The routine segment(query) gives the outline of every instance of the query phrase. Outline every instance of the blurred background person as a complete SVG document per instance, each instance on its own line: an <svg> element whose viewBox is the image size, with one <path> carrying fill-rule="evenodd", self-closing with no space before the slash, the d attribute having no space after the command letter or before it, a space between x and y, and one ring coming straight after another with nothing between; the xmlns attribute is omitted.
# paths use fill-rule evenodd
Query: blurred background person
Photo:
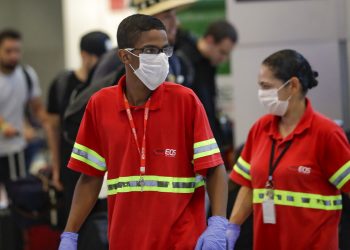
<svg viewBox="0 0 350 250"><path fill-rule="evenodd" d="M99 31L93 31L82 36L80 42L80 53L81 63L80 67L74 70L65 70L57 75L51 84L48 95L48 111L50 115L50 120L55 128L56 140L58 145L59 151L60 180L63 186L63 196L64 208L59 210L59 228L63 230L65 224L67 219L73 195L75 184L79 177L78 173L69 169L66 167L73 147L72 142L66 139L63 132L65 129L69 129L69 125L65 128L63 126L63 116L66 109L69 104L83 89L87 88L91 81L91 76L92 76L101 56L110 49L110 38L106 33Z"/></svg>
<svg viewBox="0 0 350 250"><path fill-rule="evenodd" d="M237 241L235 246L235 250L252 250L253 248L253 217L254 216L250 215L241 226L240 231L240 236ZM230 216L236 199L240 188L240 187L241 186L234 182L229 178L228 181L228 190L227 213L227 218L231 217ZM234 151L233 164L236 164L238 159L240 156L242 152L244 145L245 144L240 144ZM228 176L229 175L232 169L231 168L228 172Z"/></svg>
<svg viewBox="0 0 350 250"><path fill-rule="evenodd" d="M55 147L53 130L48 118L48 115L41 99L41 91L38 78L33 68L27 65L26 66L20 65L22 53L22 42L20 33L14 30L8 29L0 32L0 128L0 182L6 183L8 181L17 179L26 175L26 170L24 152L26 145L24 134L25 120L25 108L28 106L31 112L45 130L51 152L53 175L53 179L57 185L58 177L57 156Z"/></svg>
<svg viewBox="0 0 350 250"><path fill-rule="evenodd" d="M240 226L253 211L254 219L254 249L288 250L293 249L317 249L338 250L338 229L342 206L342 201L340 191L350 195L350 147L342 128L329 119L313 110L310 100L306 96L308 90L318 85L317 77L318 73L313 71L307 60L299 53L293 50L281 50L267 57L261 64L258 80L259 88L258 92L259 100L269 113L258 120L250 130L247 141L241 155L230 176L234 182L242 185L235 203L231 216L227 234L229 249L233 249L240 232Z"/></svg>
<svg viewBox="0 0 350 250"><path fill-rule="evenodd" d="M219 114L216 103L217 103L217 83L216 85L217 68L220 64L227 61L238 40L238 35L234 26L225 20L220 20L210 24L207 29L203 37L196 39L190 39L182 37L180 46L176 52L177 55L187 67L184 67L184 75L190 76L185 80L185 85L191 88L197 95L203 104L207 114L213 133L222 152L225 144L229 144L233 145L232 139L232 134L228 136L223 134L224 132L220 125ZM225 142L226 140L230 140L230 142Z"/></svg>
<svg viewBox="0 0 350 250"><path fill-rule="evenodd" d="M34 137L33 133L29 132L31 125L25 111L28 110L33 117L45 131L51 154L51 163L53 183L59 189L58 174L57 151L54 141L54 134L53 129L49 121L48 115L41 99L41 92L38 77L33 68L28 65L21 65L22 53L22 42L21 35L18 31L11 29L0 30L0 189L4 186L8 191L10 185L16 185L18 179L22 179L27 176L28 166L30 162L25 159L25 150L27 146L27 141ZM0 190L0 198L1 208L6 208L6 193L2 190ZM10 200L14 197L9 196ZM31 158L32 154L27 157Z"/></svg>

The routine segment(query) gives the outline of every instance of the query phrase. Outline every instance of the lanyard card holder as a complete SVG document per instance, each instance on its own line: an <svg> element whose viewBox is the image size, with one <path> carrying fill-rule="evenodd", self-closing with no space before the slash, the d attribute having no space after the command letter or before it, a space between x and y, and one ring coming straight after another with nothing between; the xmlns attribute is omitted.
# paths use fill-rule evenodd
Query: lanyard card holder
<svg viewBox="0 0 350 250"><path fill-rule="evenodd" d="M263 223L266 224L276 224L276 216L274 198L273 189L267 189L266 196L264 197L266 197L262 204L263 219Z"/></svg>

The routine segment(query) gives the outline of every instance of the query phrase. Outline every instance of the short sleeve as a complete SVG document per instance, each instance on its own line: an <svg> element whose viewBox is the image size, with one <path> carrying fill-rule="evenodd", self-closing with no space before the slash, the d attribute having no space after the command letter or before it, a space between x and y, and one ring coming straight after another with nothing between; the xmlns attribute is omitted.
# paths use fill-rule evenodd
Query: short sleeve
<svg viewBox="0 0 350 250"><path fill-rule="evenodd" d="M207 116L202 104L196 96L195 101L194 128L194 142L193 146L194 152L193 159L194 167L194 171L204 173L206 169L211 168L223 164L223 161L221 157L220 151L209 124Z"/></svg>
<svg viewBox="0 0 350 250"><path fill-rule="evenodd" d="M237 161L234 165L231 173L230 174L230 179L236 183L243 186L251 187L251 167L250 163L252 158L252 151L253 139L254 141L253 135L255 130L255 126L253 126L250 131L248 135L247 141L246 141L243 149L242 152Z"/></svg>
<svg viewBox="0 0 350 250"><path fill-rule="evenodd" d="M70 160L68 164L68 167L74 170L88 175L95 176L103 176L107 168L105 159L102 152L100 141L97 131L98 126L97 126L95 114L94 109L94 102L93 96L89 102L86 109L78 132L76 141L73 147Z"/></svg>
<svg viewBox="0 0 350 250"><path fill-rule="evenodd" d="M325 146L325 150L322 155L321 162L320 164L322 165L329 181L338 189L344 192L350 192L350 149L349 144L345 135L341 128L337 128L336 130L328 132L326 137Z"/></svg>
<svg viewBox="0 0 350 250"><path fill-rule="evenodd" d="M35 71L32 67L29 66L25 66L26 70L27 71L32 82L32 89L29 96L30 99L36 98L41 96L42 92L40 86L39 79Z"/></svg>
<svg viewBox="0 0 350 250"><path fill-rule="evenodd" d="M50 86L48 94L47 105L47 111L52 114L60 114L60 112L57 99L57 80L55 79Z"/></svg>

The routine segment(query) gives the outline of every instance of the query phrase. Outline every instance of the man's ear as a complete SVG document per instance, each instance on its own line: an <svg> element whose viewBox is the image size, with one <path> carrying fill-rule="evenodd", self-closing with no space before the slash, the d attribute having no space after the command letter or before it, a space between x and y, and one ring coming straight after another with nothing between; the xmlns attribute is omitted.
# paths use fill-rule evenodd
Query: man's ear
<svg viewBox="0 0 350 250"><path fill-rule="evenodd" d="M122 63L126 64L130 64L131 63L130 58L130 53L129 53L125 50L122 49L118 49L118 52L117 52L120 59Z"/></svg>

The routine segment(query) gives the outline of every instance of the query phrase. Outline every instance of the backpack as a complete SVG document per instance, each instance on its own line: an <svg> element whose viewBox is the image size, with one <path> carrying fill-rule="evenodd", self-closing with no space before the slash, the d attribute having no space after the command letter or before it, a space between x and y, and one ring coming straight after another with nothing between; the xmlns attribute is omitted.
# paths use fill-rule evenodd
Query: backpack
<svg viewBox="0 0 350 250"><path fill-rule="evenodd" d="M91 96L102 88L111 86L116 84L119 80L125 73L125 69L123 64L119 64L121 65L114 71L107 75L96 83L92 83L85 89L80 93L75 96L72 94L75 98L71 98L70 102L65 112L63 119L63 127L62 125L64 139L72 145L74 144L80 125L82 119L88 102Z"/></svg>

